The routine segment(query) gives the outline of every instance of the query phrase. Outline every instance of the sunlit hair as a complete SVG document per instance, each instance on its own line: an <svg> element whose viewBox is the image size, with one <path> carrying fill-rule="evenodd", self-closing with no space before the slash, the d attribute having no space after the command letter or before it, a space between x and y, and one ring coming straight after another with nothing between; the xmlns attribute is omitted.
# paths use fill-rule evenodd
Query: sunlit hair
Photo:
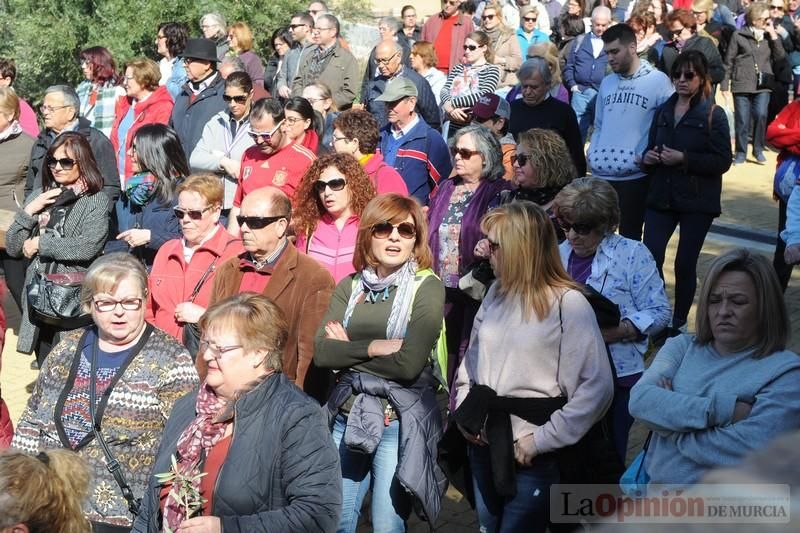
<svg viewBox="0 0 800 533"><path fill-rule="evenodd" d="M160 24L158 31L163 33L166 38L166 46L172 58L179 56L184 50L188 36L188 28L183 22L168 22Z"/></svg>
<svg viewBox="0 0 800 533"><path fill-rule="evenodd" d="M529 164L535 169L539 184L543 187L551 187L564 186L577 176L577 172L569 151L563 138L556 131L537 128L533 128L519 134L517 154L524 153L529 156Z"/></svg>
<svg viewBox="0 0 800 533"><path fill-rule="evenodd" d="M487 235L493 229L495 241L500 245L496 252L498 263L496 269L498 292L505 299L519 299L525 320L530 320L533 314L539 320L545 319L549 314L554 301L564 290L578 288L563 268L559 253L557 236L547 213L540 207L529 201L515 201L501 206L487 213L481 221L481 231Z"/></svg>
<svg viewBox="0 0 800 533"><path fill-rule="evenodd" d="M250 292L244 292L222 300L209 307L198 323L202 339L211 332L233 333L237 338L237 344L241 344L245 352L267 351L267 355L264 359L262 365L266 370L282 371L282 355L288 336L288 323L282 310L265 296Z"/></svg>
<svg viewBox="0 0 800 533"><path fill-rule="evenodd" d="M475 145L475 148L482 160L481 174L480 178L492 181L498 179L504 175L505 171L502 160L502 153L499 142L494 134L489 129L479 125L469 125L459 129L450 140L450 146L455 147L460 139L465 136L470 135Z"/></svg>
<svg viewBox="0 0 800 533"><path fill-rule="evenodd" d="M4 115L8 121L12 122L19 119L20 111L19 98L14 90L10 87L0 87L0 114Z"/></svg>
<svg viewBox="0 0 800 533"><path fill-rule="evenodd" d="M253 85L251 77L245 72L231 72L225 80L225 88L240 88L245 94L249 94L253 89Z"/></svg>
<svg viewBox="0 0 800 533"><path fill-rule="evenodd" d="M438 58L434 47L432 43L427 41L417 41L412 45L411 54L419 56L427 69L434 68L438 65Z"/></svg>
<svg viewBox="0 0 800 533"><path fill-rule="evenodd" d="M59 148L63 146L68 156L76 162L80 176L86 184L88 194L93 194L102 190L104 186L104 179L98 168L92 149L86 138L82 134L75 132L65 132L57 136L47 151L46 159L52 157ZM58 185L49 166L43 164L42 184L43 190L47 190Z"/></svg>
<svg viewBox="0 0 800 533"><path fill-rule="evenodd" d="M745 10L745 21L748 26L753 26L754 21L765 15L765 13L768 14L769 10L769 5L765 2L754 2L748 6Z"/></svg>
<svg viewBox="0 0 800 533"><path fill-rule="evenodd" d="M85 533L91 530L91 525L82 513L82 503L88 494L90 476L88 467L84 460L74 452L62 449L43 451L36 457L21 452L7 451L0 453L0 529L8 528L16 524L24 524L30 533Z"/></svg>
<svg viewBox="0 0 800 533"><path fill-rule="evenodd" d="M694 33L696 30L697 24L695 15L691 10L685 9L676 9L666 15L666 22L668 25L678 21L685 28L689 29Z"/></svg>
<svg viewBox="0 0 800 533"><path fill-rule="evenodd" d="M121 81L121 77L117 71L116 64L111 53L105 48L100 46L96 46L82 50L79 55L80 61L86 62L90 65L91 69L90 81L98 84L104 84L109 82L113 85L119 85Z"/></svg>
<svg viewBox="0 0 800 533"><path fill-rule="evenodd" d="M487 63L493 63L494 59L494 51L489 36L485 32L481 31L473 31L467 35L466 39L470 39L474 41L479 46L486 46L484 56Z"/></svg>
<svg viewBox="0 0 800 533"><path fill-rule="evenodd" d="M633 29L635 33L642 32L646 33L648 26L647 22L643 16L639 15L632 15L628 20L624 22Z"/></svg>
<svg viewBox="0 0 800 533"><path fill-rule="evenodd" d="M554 201L553 209L556 216L574 224L588 224L604 235L613 232L619 224L620 216L618 197L616 191L606 180L589 177L575 179L557 194Z"/></svg>
<svg viewBox="0 0 800 533"><path fill-rule="evenodd" d="M701 13L701 12L706 14L706 23L710 22L713 14L714 8L714 4L713 0L694 0L691 7L692 12Z"/></svg>
<svg viewBox="0 0 800 533"><path fill-rule="evenodd" d="M361 217L353 260L353 265L358 273L368 266L376 268L379 264L372 251L372 226L387 220L393 224L398 224L402 222L410 215L416 228L415 242L412 253L417 262L419 270L429 268L432 264L432 256L428 241L427 219L419 203L412 197L407 197L392 192L374 197L368 204Z"/></svg>
<svg viewBox="0 0 800 533"><path fill-rule="evenodd" d="M558 47L550 41L534 44L529 47L526 54L526 61L538 57L544 59L547 65L550 78L549 87L551 88L561 84L561 67L558 52ZM543 75L543 81L546 79Z"/></svg>
<svg viewBox="0 0 800 533"><path fill-rule="evenodd" d="M190 176L176 187L176 196L183 192L195 192L205 199L208 206L218 205L222 205L224 194L224 187L219 177L213 174L207 173L198 173Z"/></svg>
<svg viewBox="0 0 800 533"><path fill-rule="evenodd" d="M362 166L352 155L343 153L327 154L314 161L304 175L295 195L295 204L293 222L298 235L309 234L314 231L320 218L327 212L320 195L316 192L314 187L316 183L328 168L334 168L347 180L346 191L349 196L349 205L354 215L360 217L371 199L375 196L375 189L369 176L364 170Z"/></svg>
<svg viewBox="0 0 800 533"><path fill-rule="evenodd" d="M373 114L365 110L351 109L343 112L337 116L333 123L334 129L338 129L349 140L357 140L360 151L362 155L373 154L376 152L380 136L379 127L378 123Z"/></svg>
<svg viewBox="0 0 800 533"><path fill-rule="evenodd" d="M214 12L202 16L200 20L201 30L203 25L217 26L217 31L214 36L216 38L227 37L227 31L226 20L221 14Z"/></svg>
<svg viewBox="0 0 800 533"><path fill-rule="evenodd" d="M711 80L708 72L709 68L707 59L703 53L698 50L691 49L679 54L673 63L671 70L671 74L674 81L676 75L686 70L692 70L700 79L699 94L704 98L711 96Z"/></svg>
<svg viewBox="0 0 800 533"><path fill-rule="evenodd" d="M753 345L753 358L762 358L785 349L790 337L791 328L784 298L776 273L770 262L763 256L743 248L736 248L717 257L712 263L699 291L699 299L696 314L696 339L701 344L708 344L714 341L709 314L709 299L722 274L728 272L742 272L748 275L755 287L758 322L757 336Z"/></svg>
<svg viewBox="0 0 800 533"><path fill-rule="evenodd" d="M150 91L154 91L158 88L161 74L158 64L147 58L138 58L128 62L125 68L131 68L134 80L144 89Z"/></svg>
<svg viewBox="0 0 800 533"><path fill-rule="evenodd" d="M241 53L247 51L252 50L254 45L254 41L252 32L249 26L244 22L235 22L229 27L228 32L236 37L237 45L236 51Z"/></svg>
<svg viewBox="0 0 800 533"><path fill-rule="evenodd" d="M116 252L101 256L92 263L86 273L81 291L81 305L84 312L89 313L92 309L93 298L96 294L103 293L110 294L116 291L122 281L128 279L134 281L138 288L140 296L144 299L148 292L148 282L147 273L141 261L129 253L123 252Z"/></svg>
<svg viewBox="0 0 800 533"><path fill-rule="evenodd" d="M305 87L305 89L312 88L318 91L319 97L323 100L328 100L330 103L327 113L339 111L335 101L332 96L332 92L329 86L321 82L316 82L318 83L311 84Z"/></svg>
<svg viewBox="0 0 800 533"><path fill-rule="evenodd" d="M499 27L501 32L507 32L511 29L506 25L503 15L502 11L502 7L497 0L488 0L484 6L483 15L489 10L494 10L495 18L499 19L500 24ZM481 26L484 27L483 20ZM520 19L522 16L520 14Z"/></svg>
<svg viewBox="0 0 800 533"><path fill-rule="evenodd" d="M299 114L304 119L310 121L308 126L305 129L305 131L316 131L318 125L317 122L317 118L313 107L309 101L301 96L294 96L287 100L284 106L284 111L293 111Z"/></svg>

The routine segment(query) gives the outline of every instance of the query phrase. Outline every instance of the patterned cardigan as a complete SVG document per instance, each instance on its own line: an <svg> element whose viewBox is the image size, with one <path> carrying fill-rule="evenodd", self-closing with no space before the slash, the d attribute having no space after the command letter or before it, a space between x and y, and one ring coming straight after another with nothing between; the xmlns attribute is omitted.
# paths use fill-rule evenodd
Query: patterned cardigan
<svg viewBox="0 0 800 533"><path fill-rule="evenodd" d="M199 380L191 358L185 348L169 335L147 324L144 334L108 391L99 401L97 411L103 436L116 459L121 463L125 478L137 499L143 496L165 424L171 412L174 402L197 386ZM32 394L17 426L11 447L22 452L33 454L46 449L70 448L61 420L65 396L72 384L81 356L78 350L87 329L72 331L53 349L45 360ZM89 520L115 525L131 527L132 519L118 485L107 469L103 453L95 438L89 436L74 450L89 463L92 478L90 496L84 504L84 512Z"/></svg>
<svg viewBox="0 0 800 533"><path fill-rule="evenodd" d="M97 97L95 103L91 105L90 98L91 94L95 87L92 82L88 80L84 80L76 88L80 103L80 115L84 117L90 121L91 126L101 131L106 137L110 137L115 117L117 99L121 96L127 95L125 89L119 85L113 85L110 81L97 87Z"/></svg>

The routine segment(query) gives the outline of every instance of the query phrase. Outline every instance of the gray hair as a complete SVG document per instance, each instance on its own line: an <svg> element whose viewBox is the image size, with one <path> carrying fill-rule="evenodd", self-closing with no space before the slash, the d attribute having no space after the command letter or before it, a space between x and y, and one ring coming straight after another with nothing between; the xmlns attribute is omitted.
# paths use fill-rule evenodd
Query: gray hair
<svg viewBox="0 0 800 533"><path fill-rule="evenodd" d="M215 12L211 12L206 14L201 17L200 22L201 27L205 21L210 25L215 25L219 27L219 31L217 33L217 37L227 33L227 26L225 18L219 13Z"/></svg>
<svg viewBox="0 0 800 533"><path fill-rule="evenodd" d="M80 100L74 88L68 85L59 84L50 86L44 91L44 95L51 94L61 94L63 102L63 105L74 108L77 118L80 108Z"/></svg>
<svg viewBox="0 0 800 533"><path fill-rule="evenodd" d="M502 159L502 150L499 142L491 130L480 125L468 125L458 130L454 135L450 142L450 147L455 147L459 139L466 135L472 135L477 151L481 154L483 162L481 172L481 179L486 179L493 181L503 176L505 172Z"/></svg>
<svg viewBox="0 0 800 533"><path fill-rule="evenodd" d="M231 65L234 69L230 72L246 72L246 70L243 61L239 57L229 56L225 56L219 65L218 70L222 70L222 67L226 65Z"/></svg>
<svg viewBox="0 0 800 533"><path fill-rule="evenodd" d="M524 61L520 67L518 74L518 78L520 81L529 79L538 73L541 77L544 84L549 88L552 84L552 73L546 59L540 56L535 56Z"/></svg>
<svg viewBox="0 0 800 533"><path fill-rule="evenodd" d="M390 28L390 29L394 29L394 33L398 32L403 28L402 22L398 19L392 16L387 16L379 18L378 26L384 24Z"/></svg>
<svg viewBox="0 0 800 533"><path fill-rule="evenodd" d="M340 37L340 23L338 19L334 16L328 13L321 15L317 18L317 23L321 20L326 20L335 27L336 37Z"/></svg>
<svg viewBox="0 0 800 533"><path fill-rule="evenodd" d="M610 9L606 6L596 6L592 11L591 16L591 20L593 21L600 16L605 16L606 19L610 21L612 17L612 13Z"/></svg>
<svg viewBox="0 0 800 533"><path fill-rule="evenodd" d="M120 283L126 279L131 279L136 283L143 299L148 295L148 282L147 273L141 261L131 254L124 252L114 252L100 257L93 262L86 273L81 291L81 306L85 313L91 312L93 299L96 294L103 292L110 293L116 290ZM141 304L146 306L146 301Z"/></svg>

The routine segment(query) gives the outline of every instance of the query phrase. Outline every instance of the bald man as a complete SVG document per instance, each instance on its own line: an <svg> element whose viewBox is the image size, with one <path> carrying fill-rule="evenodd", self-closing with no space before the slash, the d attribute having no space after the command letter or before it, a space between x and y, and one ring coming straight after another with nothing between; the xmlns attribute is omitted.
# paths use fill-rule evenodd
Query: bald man
<svg viewBox="0 0 800 533"><path fill-rule="evenodd" d="M243 199L237 218L245 252L219 266L213 285L211 304L241 292L254 292L270 298L284 313L289 325L289 334L283 354L283 371L297 386L322 403L327 400L329 372L313 366L314 337L328 306L335 284L329 272L308 256L299 253L286 237L291 214L291 204L287 195L276 187L265 187L253 191ZM204 379L206 369L202 358L197 358L198 371Z"/></svg>
<svg viewBox="0 0 800 533"><path fill-rule="evenodd" d="M372 113L378 121L380 129L389 124L384 102L375 100L384 92L387 81L399 77L403 77L413 82L417 89L418 95L415 109L417 113L427 124L435 129L439 130L441 125L439 109L429 83L414 70L403 64L402 57L402 48L392 37L379 43L375 49L375 57L377 65L377 73L362 88L361 102L366 110Z"/></svg>

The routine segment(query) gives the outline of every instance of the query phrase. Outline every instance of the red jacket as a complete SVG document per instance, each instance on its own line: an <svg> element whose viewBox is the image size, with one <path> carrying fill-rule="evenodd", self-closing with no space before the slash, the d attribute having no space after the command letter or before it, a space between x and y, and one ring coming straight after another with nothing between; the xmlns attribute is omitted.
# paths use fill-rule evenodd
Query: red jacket
<svg viewBox="0 0 800 533"><path fill-rule="evenodd" d="M134 120L126 136L124 176L128 177L132 175L131 162L128 152L136 131L143 126L149 124L168 124L170 119L174 103L165 86L160 86L144 101L136 105ZM115 107L115 117L112 127L110 138L114 148L115 156L118 156L120 147L118 137L119 126L131 107L131 98L127 96L120 96ZM186 154L187 160L191 154Z"/></svg>
<svg viewBox="0 0 800 533"><path fill-rule="evenodd" d="M184 259L182 239L173 239L164 244L156 254L148 283L149 288L146 320L181 341L183 324L176 321L174 315L177 304L188 301L190 295L211 264L216 259L214 269L206 279L194 301L199 306L206 307L210 300L216 268L230 258L235 257L244 252L241 241L228 233L223 227L219 226L215 235L195 251L188 266Z"/></svg>
<svg viewBox="0 0 800 533"><path fill-rule="evenodd" d="M766 141L780 150L779 161L782 159L784 152L790 152L800 156L800 101L795 100L784 108L768 126L766 132Z"/></svg>

